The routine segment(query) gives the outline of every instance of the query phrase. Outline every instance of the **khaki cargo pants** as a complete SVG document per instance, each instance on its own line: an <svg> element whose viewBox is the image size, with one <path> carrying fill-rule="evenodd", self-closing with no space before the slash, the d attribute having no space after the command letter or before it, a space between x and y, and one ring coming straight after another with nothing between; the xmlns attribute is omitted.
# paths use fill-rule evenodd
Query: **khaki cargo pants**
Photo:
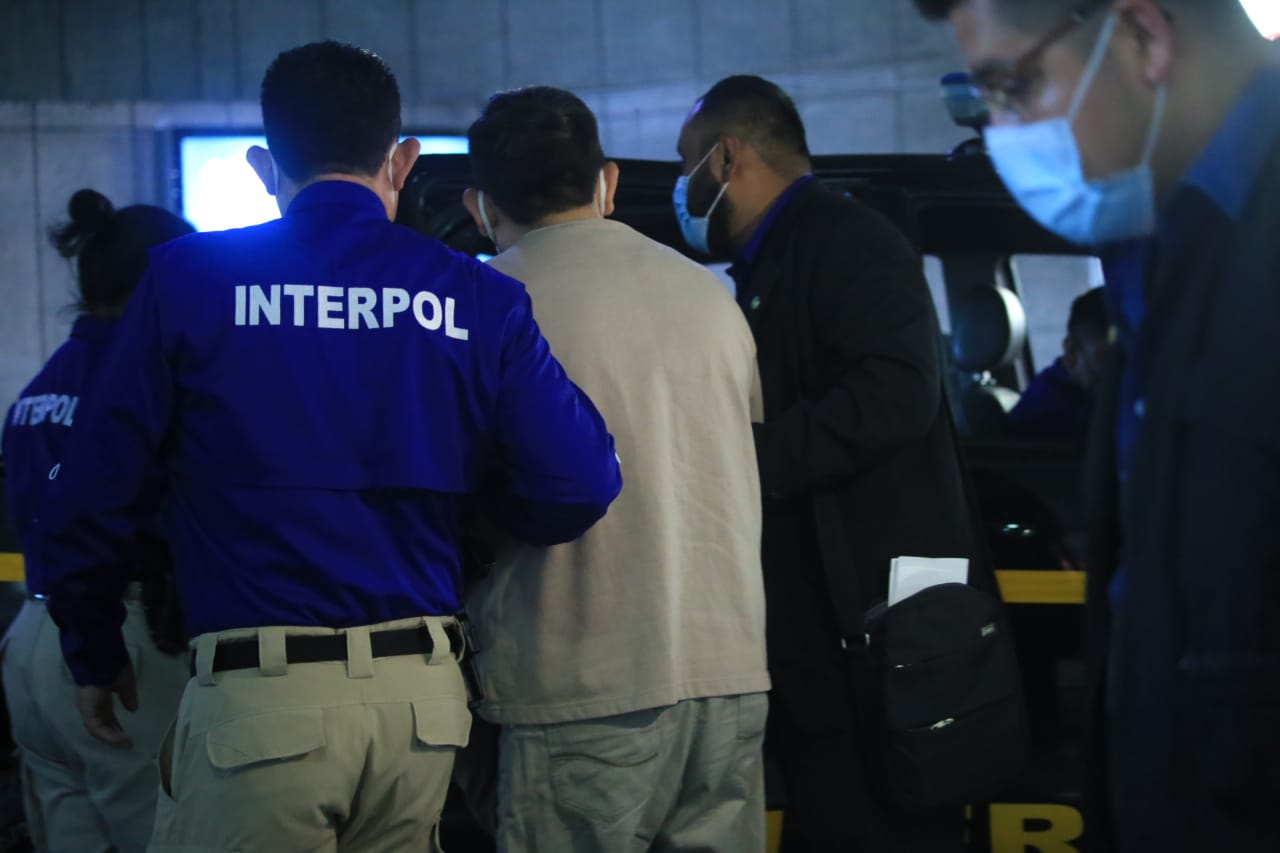
<svg viewBox="0 0 1280 853"><path fill-rule="evenodd" d="M500 735L496 802L498 853L625 853L629 851L706 851L710 853L762 853L765 849L765 809L762 748L767 710L767 695L761 694L686 700L675 705L593 720L549 725L505 726Z"/></svg>
<svg viewBox="0 0 1280 853"><path fill-rule="evenodd" d="M117 706L119 720L135 742L132 750L108 746L87 733L75 704L75 684L63 660L58 631L43 601L27 601L4 638L3 676L13 735L19 749L25 810L29 832L36 849L50 853L91 853L114 848L122 853L142 853L153 827L158 777L154 757L174 717L188 677L189 664L185 656L168 656L154 648L140 603L127 601L123 635L135 672L139 696L139 712L130 713Z"/></svg>
<svg viewBox="0 0 1280 853"><path fill-rule="evenodd" d="M153 853L324 851L438 851L438 826L457 748L467 743L470 721L464 683L445 630L449 619L427 617L347 630L264 628L200 636L194 641L196 674L184 695L176 724L160 755L162 785L152 844ZM418 626L429 629L435 650L432 654L372 659L369 632ZM285 652L285 635L346 634L348 661L289 664ZM212 673L212 662L217 640L258 639L260 667Z"/></svg>

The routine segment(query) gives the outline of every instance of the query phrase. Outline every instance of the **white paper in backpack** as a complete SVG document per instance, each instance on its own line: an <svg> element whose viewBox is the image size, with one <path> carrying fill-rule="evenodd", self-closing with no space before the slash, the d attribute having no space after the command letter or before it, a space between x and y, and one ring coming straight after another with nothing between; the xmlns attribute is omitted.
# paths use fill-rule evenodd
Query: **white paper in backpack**
<svg viewBox="0 0 1280 853"><path fill-rule="evenodd" d="M923 590L936 585L954 583L967 583L968 578L969 562L968 558L938 558L900 557L891 561L888 605L892 606Z"/></svg>

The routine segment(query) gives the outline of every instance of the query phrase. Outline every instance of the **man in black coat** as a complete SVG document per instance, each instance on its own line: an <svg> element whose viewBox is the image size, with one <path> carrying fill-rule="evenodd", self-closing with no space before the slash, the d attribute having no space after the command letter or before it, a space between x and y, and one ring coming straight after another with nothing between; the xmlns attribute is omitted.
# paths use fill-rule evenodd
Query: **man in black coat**
<svg viewBox="0 0 1280 853"><path fill-rule="evenodd" d="M1066 238L1101 248L1118 346L1111 379L1100 400L1090 509L1095 519L1088 591L1095 731L1088 830L1100 848L1124 852L1277 850L1275 805L1280 799L1280 387L1280 59L1235 0L917 0L926 14L949 17L978 82L995 108L987 145L1009 187L1031 213Z"/></svg>
<svg viewBox="0 0 1280 853"><path fill-rule="evenodd" d="M772 697L765 751L782 769L786 796L783 851L916 851L961 849L961 811L905 816L886 803L882 784L862 759L853 722L858 703L847 679L846 645L863 636L863 610L886 598L890 561L898 556L972 557L973 539L953 430L944 399L939 356L939 332L920 258L893 225L868 207L827 189L811 176L805 129L789 96L758 76L725 78L698 101L682 129L678 149L685 168L676 192L677 213L689 244L716 257L733 258L737 296L756 338L765 403L765 422L756 426L757 455L765 500L763 548ZM994 587L988 566L974 565L988 588Z"/></svg>

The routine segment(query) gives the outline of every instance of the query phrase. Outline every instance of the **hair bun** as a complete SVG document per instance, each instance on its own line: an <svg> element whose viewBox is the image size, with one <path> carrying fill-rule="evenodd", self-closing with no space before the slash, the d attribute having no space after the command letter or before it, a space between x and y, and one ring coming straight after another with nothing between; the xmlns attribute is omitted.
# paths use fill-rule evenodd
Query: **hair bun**
<svg viewBox="0 0 1280 853"><path fill-rule="evenodd" d="M91 189L81 189L72 196L68 204L69 222L51 230L51 241L62 257L71 258L78 256L88 242L101 233L110 225L115 215L114 206L103 194Z"/></svg>
<svg viewBox="0 0 1280 853"><path fill-rule="evenodd" d="M115 210L110 200L100 193L91 189L82 189L73 194L68 205L68 210L72 223L83 232L91 234L102 230L110 220Z"/></svg>

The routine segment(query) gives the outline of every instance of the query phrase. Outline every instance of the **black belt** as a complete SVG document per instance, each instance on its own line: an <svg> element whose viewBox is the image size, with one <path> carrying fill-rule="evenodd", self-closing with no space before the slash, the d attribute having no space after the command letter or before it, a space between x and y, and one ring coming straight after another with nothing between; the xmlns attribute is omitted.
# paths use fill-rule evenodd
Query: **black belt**
<svg viewBox="0 0 1280 853"><path fill-rule="evenodd" d="M285 637L285 660L290 664L348 661L347 634L327 635L294 635ZM430 655L434 649L434 642L426 626L378 631L369 633L369 642L373 658L380 658L415 655ZM260 667L259 644L256 637L240 640L230 640L217 644L212 665L213 672L255 668ZM444 626L450 639L450 650L456 657L463 648L461 633L454 624ZM193 650L191 657L191 674L196 673L196 654Z"/></svg>

